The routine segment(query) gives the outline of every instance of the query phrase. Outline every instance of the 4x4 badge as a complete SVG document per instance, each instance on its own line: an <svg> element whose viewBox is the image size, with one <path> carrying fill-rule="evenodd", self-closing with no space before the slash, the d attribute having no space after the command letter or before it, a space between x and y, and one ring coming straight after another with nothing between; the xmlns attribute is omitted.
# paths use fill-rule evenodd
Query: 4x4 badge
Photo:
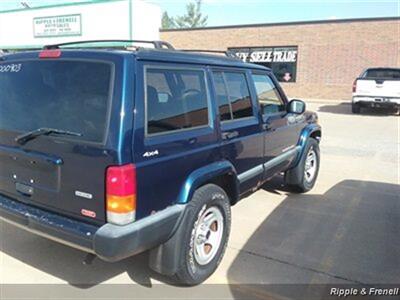
<svg viewBox="0 0 400 300"><path fill-rule="evenodd" d="M143 154L143 157L150 157L159 155L159 151L157 150L153 151L149 151Z"/></svg>

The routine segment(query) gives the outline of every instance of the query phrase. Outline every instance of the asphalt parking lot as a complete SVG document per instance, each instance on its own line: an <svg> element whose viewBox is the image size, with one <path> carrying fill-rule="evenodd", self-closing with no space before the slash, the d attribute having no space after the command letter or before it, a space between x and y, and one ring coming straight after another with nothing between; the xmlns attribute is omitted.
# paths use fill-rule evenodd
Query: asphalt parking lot
<svg viewBox="0 0 400 300"><path fill-rule="evenodd" d="M279 177L266 185L260 190L234 207L232 231L227 251L219 269L206 283L253 284L267 283L284 284L332 283L375 284L400 283L400 215L399 154L400 140L399 135L400 117L384 111L364 113L360 115L351 114L349 105L330 102L325 103L309 102L307 107L318 112L323 129L321 149L322 157L320 173L316 186L311 192L301 195L291 195L285 190ZM0 223L0 284L67 283L70 288L87 293L104 283L117 284L136 284L145 292L160 283L169 282L148 269L146 262L147 253L113 264L95 260L91 266L82 265L84 253L31 234L8 224ZM234 296L235 291L227 291Z"/></svg>

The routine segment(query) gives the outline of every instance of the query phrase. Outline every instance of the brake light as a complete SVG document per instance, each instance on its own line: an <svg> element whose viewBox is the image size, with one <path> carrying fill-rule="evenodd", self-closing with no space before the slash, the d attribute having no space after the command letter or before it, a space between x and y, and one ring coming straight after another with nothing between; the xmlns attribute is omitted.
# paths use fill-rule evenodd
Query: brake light
<svg viewBox="0 0 400 300"><path fill-rule="evenodd" d="M352 91L354 93L355 93L357 88L357 79L353 82Z"/></svg>
<svg viewBox="0 0 400 300"><path fill-rule="evenodd" d="M52 49L48 50L44 50L39 53L39 58L45 59L46 58L57 58L61 57L61 50L59 49Z"/></svg>
<svg viewBox="0 0 400 300"><path fill-rule="evenodd" d="M107 169L106 180L106 199L107 221L114 224L123 225L135 221L136 205L136 170L134 164L127 164L129 165L117 166L112 166Z"/></svg>

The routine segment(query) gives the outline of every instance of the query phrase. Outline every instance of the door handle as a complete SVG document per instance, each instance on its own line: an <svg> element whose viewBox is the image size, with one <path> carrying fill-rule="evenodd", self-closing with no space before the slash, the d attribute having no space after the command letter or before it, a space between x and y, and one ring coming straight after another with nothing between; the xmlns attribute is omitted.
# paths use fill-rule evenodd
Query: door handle
<svg viewBox="0 0 400 300"><path fill-rule="evenodd" d="M272 127L272 124L268 123L263 123L262 126L263 130L268 131L272 131L276 130Z"/></svg>
<svg viewBox="0 0 400 300"><path fill-rule="evenodd" d="M238 136L239 135L238 131L233 131L229 132L224 132L222 133L222 137L224 140L228 139L232 139Z"/></svg>
<svg viewBox="0 0 400 300"><path fill-rule="evenodd" d="M197 138L192 138L187 141L188 143L188 144L192 145L196 143L197 142Z"/></svg>

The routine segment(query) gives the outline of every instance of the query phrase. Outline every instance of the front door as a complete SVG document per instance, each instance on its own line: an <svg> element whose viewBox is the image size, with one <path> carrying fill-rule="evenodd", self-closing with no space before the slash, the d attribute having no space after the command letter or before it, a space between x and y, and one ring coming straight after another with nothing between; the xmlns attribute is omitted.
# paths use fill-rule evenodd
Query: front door
<svg viewBox="0 0 400 300"><path fill-rule="evenodd" d="M263 122L262 126L264 133L264 164L265 174L264 179L268 178L280 171L285 169L296 156L298 149L297 145L300 132L301 129L297 120L293 115L287 113L287 102L285 98L281 93L275 81L271 75L267 73L253 73L252 76L254 82Z"/></svg>

